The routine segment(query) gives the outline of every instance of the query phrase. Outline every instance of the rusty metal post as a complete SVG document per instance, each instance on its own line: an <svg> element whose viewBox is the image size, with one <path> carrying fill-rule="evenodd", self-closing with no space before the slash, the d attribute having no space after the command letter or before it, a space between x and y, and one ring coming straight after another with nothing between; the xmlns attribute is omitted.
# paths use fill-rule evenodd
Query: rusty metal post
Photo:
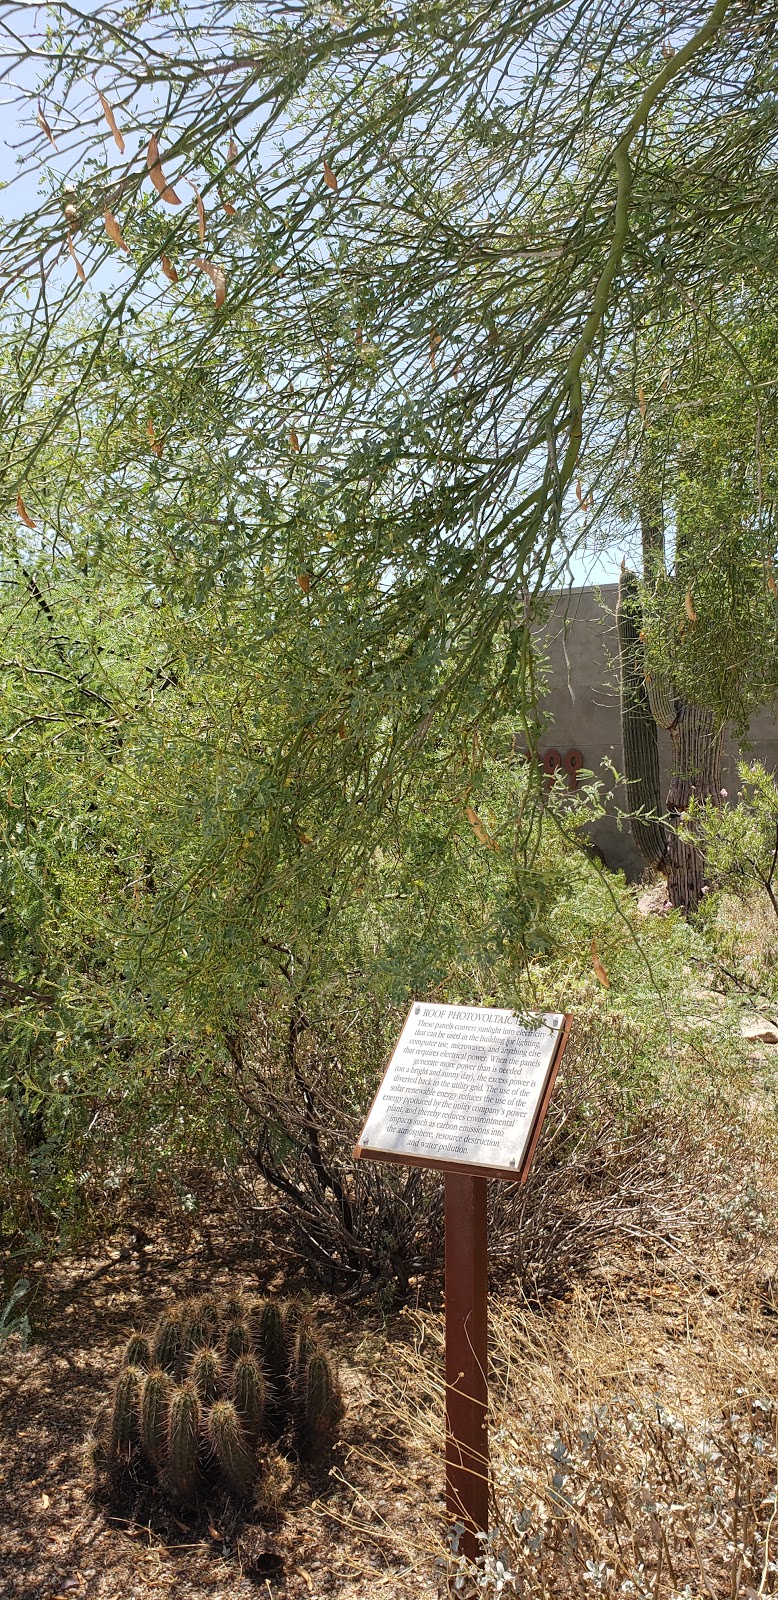
<svg viewBox="0 0 778 1600"><path fill-rule="evenodd" d="M446 1417L446 1501L448 1516L466 1526L459 1547L471 1560L484 1548L474 1535L488 1530L487 1340L487 1179L462 1173L445 1175Z"/></svg>

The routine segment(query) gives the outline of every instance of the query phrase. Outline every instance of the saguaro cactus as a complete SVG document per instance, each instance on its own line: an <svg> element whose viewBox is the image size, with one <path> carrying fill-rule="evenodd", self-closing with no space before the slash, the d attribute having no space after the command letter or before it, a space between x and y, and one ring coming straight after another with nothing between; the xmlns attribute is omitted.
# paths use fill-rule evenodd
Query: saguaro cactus
<svg viewBox="0 0 778 1600"><path fill-rule="evenodd" d="M660 819L661 807L660 779L657 724L650 705L640 633L641 613L638 579L634 573L623 568L619 585L617 619L621 672L621 715L624 765L633 837L641 855L648 865L658 870L663 869L667 856L667 833Z"/></svg>
<svg viewBox="0 0 778 1600"><path fill-rule="evenodd" d="M690 914L697 910L704 890L706 863L684 825L689 800L720 802L720 779L722 734L710 709L676 698L670 682L656 674L646 674L640 631L641 622L639 583L634 573L622 570L617 615L621 665L623 752L631 811L631 826L637 847L647 864L666 873L670 903ZM658 730L661 726L670 734L672 774L665 806L660 805ZM667 821L659 820L663 810Z"/></svg>

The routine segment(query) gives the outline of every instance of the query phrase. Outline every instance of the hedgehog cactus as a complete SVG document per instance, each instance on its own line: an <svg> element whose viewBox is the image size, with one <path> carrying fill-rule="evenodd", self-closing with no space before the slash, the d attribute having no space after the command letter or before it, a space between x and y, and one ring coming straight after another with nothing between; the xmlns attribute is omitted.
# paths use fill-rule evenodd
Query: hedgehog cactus
<svg viewBox="0 0 778 1600"><path fill-rule="evenodd" d="M318 1347L310 1325L307 1320L299 1325L295 1338L291 1362L291 1375L293 1384L297 1389L301 1383L309 1362L313 1355L317 1353Z"/></svg>
<svg viewBox="0 0 778 1600"><path fill-rule="evenodd" d="M140 1331L134 1330L126 1344L123 1356L123 1366L134 1367L147 1370L152 1366L151 1353L151 1346L148 1337Z"/></svg>
<svg viewBox="0 0 778 1600"><path fill-rule="evenodd" d="M184 1360L198 1350L211 1345L213 1338L213 1325L200 1300L193 1300L187 1304L181 1343L181 1356Z"/></svg>
<svg viewBox="0 0 778 1600"><path fill-rule="evenodd" d="M153 1357L155 1365L170 1373L176 1372L182 1346L184 1327L184 1316L181 1307L173 1306L162 1313L155 1328L153 1339Z"/></svg>
<svg viewBox="0 0 778 1600"><path fill-rule="evenodd" d="M115 1386L111 1420L111 1444L114 1451L128 1451L137 1438L138 1432L141 1390L144 1378L143 1370L135 1366L125 1366L121 1370Z"/></svg>
<svg viewBox="0 0 778 1600"><path fill-rule="evenodd" d="M207 1420L207 1437L218 1463L233 1489L241 1495L247 1494L254 1484L259 1468L258 1460L248 1441L235 1405L226 1399L212 1405Z"/></svg>
<svg viewBox="0 0 778 1600"><path fill-rule="evenodd" d="M199 1306L200 1313L214 1336L210 1342L215 1343L222 1316L220 1303L216 1294L208 1294L200 1297Z"/></svg>
<svg viewBox="0 0 778 1600"><path fill-rule="evenodd" d="M339 1388L330 1360L321 1350L316 1350L309 1358L301 1376L299 1396L297 1437L300 1453L308 1458L324 1455L332 1446L342 1412L342 1405Z"/></svg>
<svg viewBox="0 0 778 1600"><path fill-rule="evenodd" d="M298 1421L298 1449L302 1456L313 1458L327 1454L333 1445L343 1409L338 1383L329 1358L320 1350L316 1350L307 1361L299 1386Z"/></svg>
<svg viewBox="0 0 778 1600"><path fill-rule="evenodd" d="M235 1320L227 1323L225 1328L224 1339L226 1353L229 1360L234 1361L241 1356L251 1353L252 1343L249 1325L245 1320Z"/></svg>
<svg viewBox="0 0 778 1600"><path fill-rule="evenodd" d="M251 1309L249 1301L243 1293L237 1292L226 1297L221 1312L222 1319L225 1323L242 1322L248 1321Z"/></svg>
<svg viewBox="0 0 778 1600"><path fill-rule="evenodd" d="M282 1306L282 1314L286 1344L288 1353L293 1350L297 1335L301 1328L309 1325L310 1319L306 1308L300 1300L295 1298L288 1301Z"/></svg>
<svg viewBox="0 0 778 1600"><path fill-rule="evenodd" d="M168 1417L173 1384L169 1374L158 1367L147 1373L144 1380L141 1401L141 1438L146 1453L153 1465L160 1466L166 1457Z"/></svg>
<svg viewBox="0 0 778 1600"><path fill-rule="evenodd" d="M173 1390L168 1416L167 1459L169 1479L175 1494L182 1498L187 1498L191 1495L197 1476L198 1452L201 1424L201 1410L199 1397L193 1383L188 1381Z"/></svg>
<svg viewBox="0 0 778 1600"><path fill-rule="evenodd" d="M223 1296L212 1294L165 1308L150 1336L134 1330L125 1346L121 1368L95 1444L95 1489L101 1480L116 1504L118 1494L137 1490L140 1475L159 1482L178 1503L191 1504L198 1486L219 1482L241 1497L251 1491L273 1457L267 1441L286 1437L301 1457L315 1458L330 1448L342 1409L337 1382L330 1363L317 1344L308 1310L297 1300L282 1306L271 1300L251 1302L242 1294Z"/></svg>
<svg viewBox="0 0 778 1600"><path fill-rule="evenodd" d="M259 1436L265 1416L267 1398L266 1385L260 1363L254 1355L243 1355L236 1360L233 1372L233 1396L236 1409L252 1435Z"/></svg>
<svg viewBox="0 0 778 1600"><path fill-rule="evenodd" d="M282 1384L287 1374L289 1351L282 1308L272 1301L259 1302L253 1317L255 1343L262 1360L265 1371L276 1384Z"/></svg>
<svg viewBox="0 0 778 1600"><path fill-rule="evenodd" d="M195 1350L190 1361L189 1374L204 1405L210 1405L218 1398L223 1386L223 1366L219 1351L209 1347L202 1347Z"/></svg>

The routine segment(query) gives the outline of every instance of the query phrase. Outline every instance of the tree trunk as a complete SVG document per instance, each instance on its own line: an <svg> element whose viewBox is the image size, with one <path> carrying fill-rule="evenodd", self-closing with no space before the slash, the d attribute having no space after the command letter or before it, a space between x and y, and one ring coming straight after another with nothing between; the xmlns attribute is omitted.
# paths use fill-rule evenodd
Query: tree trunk
<svg viewBox="0 0 778 1600"><path fill-rule="evenodd" d="M720 786L721 776L722 730L716 727L712 710L689 704L682 704L670 729L672 744L672 775L667 798L668 828L668 845L666 867L669 899L672 905L692 915L699 906L705 884L705 864L703 856L692 841L681 838L678 831L684 824L685 813L692 797L700 804L709 798L717 807L721 802Z"/></svg>

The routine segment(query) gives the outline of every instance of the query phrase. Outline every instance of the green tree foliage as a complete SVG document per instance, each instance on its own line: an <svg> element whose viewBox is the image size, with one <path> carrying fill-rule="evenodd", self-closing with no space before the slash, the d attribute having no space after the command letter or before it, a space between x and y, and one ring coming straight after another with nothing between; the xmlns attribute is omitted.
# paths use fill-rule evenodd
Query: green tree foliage
<svg viewBox="0 0 778 1600"><path fill-rule="evenodd" d="M109 393L105 424L135 457L149 424L157 446L166 549L193 556L202 582L270 535L282 538L312 573L342 567L374 573L373 640L385 654L398 627L408 627L418 660L426 646L456 650L458 674L446 683L450 695L489 653L492 639L520 619L527 592L551 577L584 435L597 423L602 378L637 319L662 311L679 275L711 283L726 262L760 263L772 247L762 186L770 184L770 19L727 1L659 8L640 0L579 8L548 0L534 8L489 7L461 17L431 5L325 12L257 5L239 19L221 3L209 12L94 13L54 7L54 26L35 52L43 117L62 154L38 121L27 154L45 161L43 206L8 233L7 259L20 316L4 404L12 425L5 480L35 511L47 509L40 454L71 411ZM200 462L216 451L228 469L207 523L193 536L187 490L194 469L189 400L203 401ZM156 316L157 362L133 367L134 320L152 307ZM126 340L125 384L109 381L105 352L115 330ZM38 289L40 262L64 264L68 289ZM247 474L252 481L252 515L234 504ZM126 258L104 222L107 206L129 248ZM8 23L9 52L28 59L39 41L20 46ZM97 59L109 116L89 82ZM76 296L87 314L75 328L65 320ZM208 214L203 229L189 180L198 186ZM72 254L98 293L85 298Z"/></svg>
<svg viewBox="0 0 778 1600"><path fill-rule="evenodd" d="M655 366L645 389L646 429L652 445L641 476L653 480L642 491L656 498L672 550L647 578L644 621L649 667L671 681L678 696L711 708L718 726L731 722L740 735L747 733L749 718L777 691L778 589L773 567L778 554L778 395L775 382L775 322L773 301L767 293L760 303L741 296L726 313L722 307L709 319L695 319L697 340L684 361L669 343L663 374Z"/></svg>
<svg viewBox="0 0 778 1600"><path fill-rule="evenodd" d="M706 852L716 886L730 889L742 900L747 901L755 890L760 896L766 896L773 914L778 918L778 793L774 777L760 762L740 762L739 775L744 791L738 804L728 802L717 809L710 806L692 808L690 820L704 838Z"/></svg>
<svg viewBox="0 0 778 1600"><path fill-rule="evenodd" d="M672 901L695 910L704 884L704 862L681 825L690 801L719 803L722 730L731 722L738 737L747 735L749 718L775 696L778 593L774 572L777 549L775 512L778 463L778 419L773 362L774 318L772 280L766 278L757 297L733 292L725 303L699 305L692 294L682 314L646 338L626 380L635 403L624 485L619 490L624 514L639 524L643 573L641 589L628 571L622 574L620 606L625 760L635 802L660 812L656 734L651 721L671 732L674 771L667 801L670 823L664 838L635 816L636 839L649 864L667 868Z"/></svg>
<svg viewBox="0 0 778 1600"><path fill-rule="evenodd" d="M774 251L771 16L745 4L542 3L459 14L428 4L337 13L259 5L246 12L52 8L45 36L17 36L12 9L2 18L11 57L36 73L26 160L41 160L42 204L7 229L3 381L3 819L4 1079L41 1209L52 1208L58 1152L105 1134L95 1185L119 1182L137 1144L148 1164L191 1142L204 1101L234 1024L259 993L351 997L357 983L397 1002L413 990L519 996L519 973L570 932L571 883L584 868L543 841L541 781L510 758L516 723L534 748L537 597L563 568L589 498L576 484L584 447L600 432L614 362L641 323L666 311L681 281L711 292L725 269L754 273ZM85 1191L71 1154L67 1204Z"/></svg>

